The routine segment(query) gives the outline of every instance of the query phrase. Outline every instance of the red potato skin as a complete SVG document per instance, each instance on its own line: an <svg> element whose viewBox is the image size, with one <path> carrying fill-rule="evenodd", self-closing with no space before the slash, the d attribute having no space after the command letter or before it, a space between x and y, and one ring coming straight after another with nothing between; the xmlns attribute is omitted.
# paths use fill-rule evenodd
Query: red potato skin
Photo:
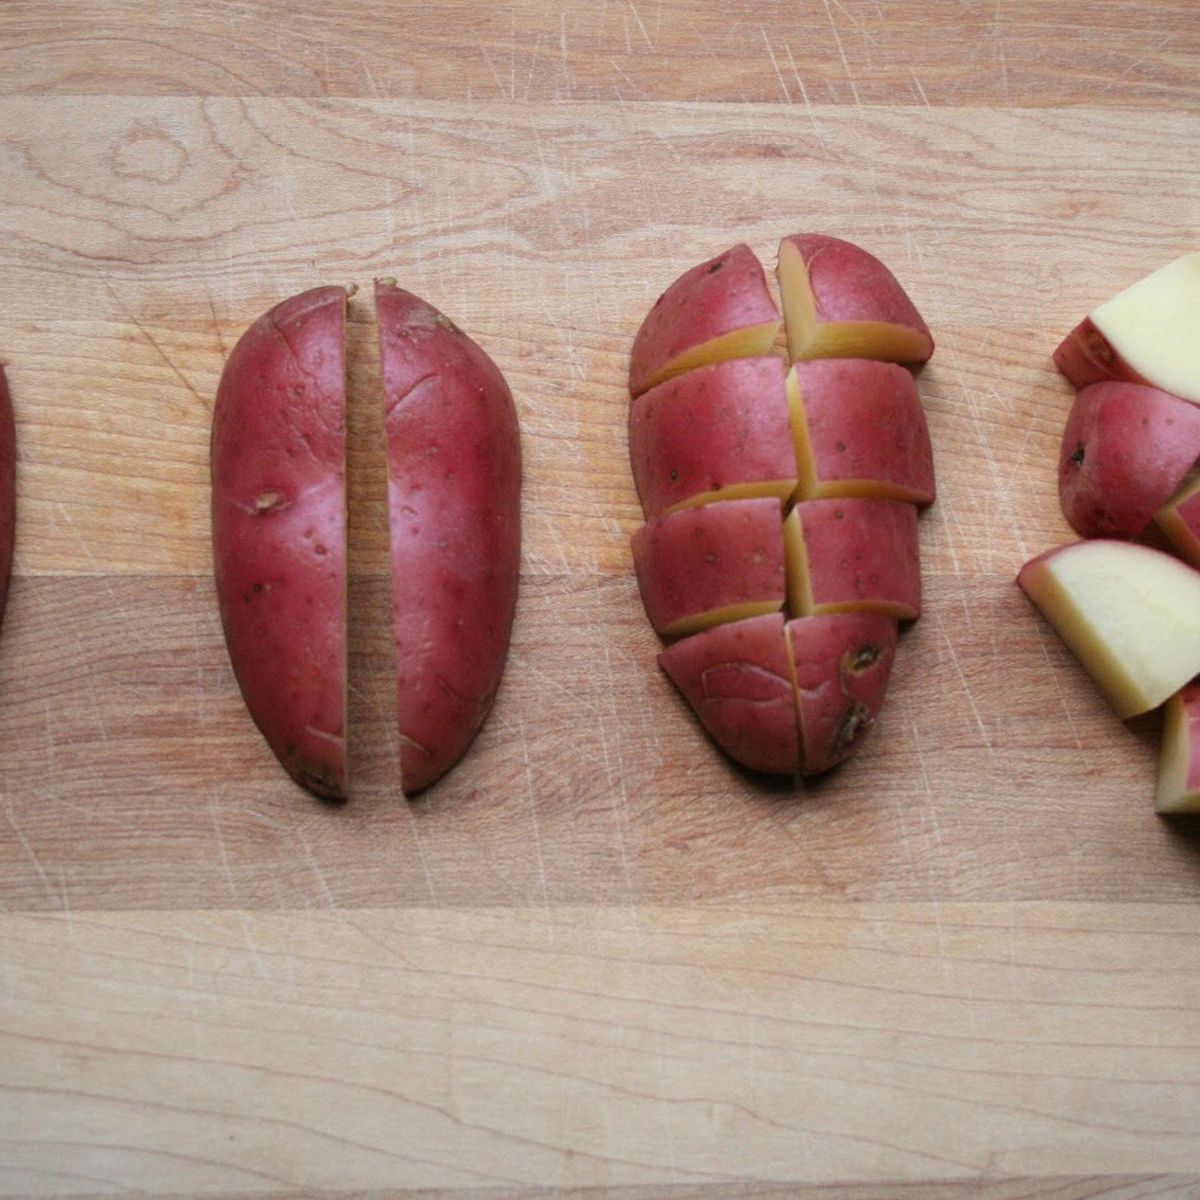
<svg viewBox="0 0 1200 1200"><path fill-rule="evenodd" d="M659 654L659 664L694 711L706 731L726 754L746 768L774 774L794 775L799 765L799 744L795 702L782 614L772 614L720 625L674 643Z"/></svg>
<svg viewBox="0 0 1200 1200"><path fill-rule="evenodd" d="M629 381L630 392L636 397L654 383L659 372L681 353L735 330L779 320L779 311L769 292L761 263L746 244L740 244L682 274L659 298L638 331L632 348Z"/></svg>
<svg viewBox="0 0 1200 1200"><path fill-rule="evenodd" d="M672 624L704 612L746 602L777 602L782 609L786 593L781 505L775 498L724 501L692 508L646 523L634 534L632 545L635 568L646 612L657 633L669 637Z"/></svg>
<svg viewBox="0 0 1200 1200"><path fill-rule="evenodd" d="M914 505L893 501L853 498L805 501L797 505L807 551L814 606L886 604L894 607L900 619L915 620L921 613L921 588L917 515Z"/></svg>
<svg viewBox="0 0 1200 1200"><path fill-rule="evenodd" d="M933 503L936 492L933 455L927 423L911 371L895 364L865 359L819 359L795 364L793 368L799 385L817 479L825 485L845 481L870 481L889 485L904 493L904 499L923 506Z"/></svg>
<svg viewBox="0 0 1200 1200"><path fill-rule="evenodd" d="M1188 792L1200 791L1200 681L1194 680L1182 688L1179 693L1179 699L1183 709L1187 728L1189 749L1187 774L1185 778L1185 785Z"/></svg>
<svg viewBox="0 0 1200 1200"><path fill-rule="evenodd" d="M1085 387L1077 396L1064 430L1059 458L1059 492L1063 514L1074 529L1084 537L1135 538L1149 525L1158 510L1171 498L1200 455L1200 407L1158 389L1142 385L1119 382L1103 382Z"/></svg>
<svg viewBox="0 0 1200 1200"><path fill-rule="evenodd" d="M390 537L394 585L394 622L402 779L408 795L430 786L463 756L491 709L505 665L516 604L520 558L521 451L516 411L505 379L486 353L442 314L415 295L380 280L375 289L388 440Z"/></svg>
<svg viewBox="0 0 1200 1200"><path fill-rule="evenodd" d="M231 662L249 712L279 760L295 781L321 797L346 797L345 742L345 356L344 347L346 291L339 287L323 287L295 296L271 309L245 332L229 356L218 388L211 441L213 557L217 596Z"/></svg>
<svg viewBox="0 0 1200 1200"><path fill-rule="evenodd" d="M796 247L806 264L819 322L873 321L893 324L917 330L924 335L928 347L912 361L914 365L921 365L931 357L935 345L927 325L902 286L887 266L861 247L838 238L817 234L802 234L783 239Z"/></svg>
<svg viewBox="0 0 1200 1200"><path fill-rule="evenodd" d="M647 519L658 517L666 510L697 495L739 484L770 481L796 481L796 460L784 383L785 367L778 357L731 360L699 368L675 377L647 391L632 402L629 419L629 445L635 484Z"/></svg>
<svg viewBox="0 0 1200 1200"><path fill-rule="evenodd" d="M874 722L884 700L894 658L896 639L896 622L879 614L854 613L803 617L787 622L787 633L795 674L796 702L801 734L802 769L805 774L818 774L827 771L850 757Z"/></svg>
<svg viewBox="0 0 1200 1200"><path fill-rule="evenodd" d="M1117 381L1151 386L1148 380L1130 366L1095 325L1090 317L1085 317L1063 340L1053 354L1053 361L1060 372L1077 388L1105 381Z"/></svg>

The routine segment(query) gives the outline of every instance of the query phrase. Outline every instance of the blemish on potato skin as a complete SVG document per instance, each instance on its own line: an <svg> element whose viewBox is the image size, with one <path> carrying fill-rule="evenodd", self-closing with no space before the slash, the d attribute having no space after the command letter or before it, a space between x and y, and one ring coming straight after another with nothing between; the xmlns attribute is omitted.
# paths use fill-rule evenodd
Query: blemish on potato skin
<svg viewBox="0 0 1200 1200"><path fill-rule="evenodd" d="M270 512L277 508L281 500L280 494L273 490L267 490L260 494L254 501L254 514L261 515Z"/></svg>
<svg viewBox="0 0 1200 1200"><path fill-rule="evenodd" d="M868 644L860 647L854 654L849 665L851 671L861 672L878 662L882 652L880 647Z"/></svg>
<svg viewBox="0 0 1200 1200"><path fill-rule="evenodd" d="M1078 467L1084 463L1085 457L1085 445L1081 442L1069 459L1070 463Z"/></svg>
<svg viewBox="0 0 1200 1200"><path fill-rule="evenodd" d="M840 753L848 748L865 730L870 723L870 712L861 702L855 702L846 712L841 722L835 742L835 750Z"/></svg>

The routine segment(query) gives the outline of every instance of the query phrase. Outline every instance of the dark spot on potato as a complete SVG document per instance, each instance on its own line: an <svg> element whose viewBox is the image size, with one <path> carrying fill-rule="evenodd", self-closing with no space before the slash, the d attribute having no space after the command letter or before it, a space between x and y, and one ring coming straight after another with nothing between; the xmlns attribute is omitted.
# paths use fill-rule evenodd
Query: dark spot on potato
<svg viewBox="0 0 1200 1200"><path fill-rule="evenodd" d="M254 501L254 510L256 514L261 515L272 511L279 505L281 498L278 492L271 490L267 490L260 494Z"/></svg>
<svg viewBox="0 0 1200 1200"><path fill-rule="evenodd" d="M722 268L725 264L723 259L710 264L707 273L711 275Z"/></svg>
<svg viewBox="0 0 1200 1200"><path fill-rule="evenodd" d="M436 323L443 329L453 334L460 334L461 332L454 322L440 312L436 316Z"/></svg>
<svg viewBox="0 0 1200 1200"><path fill-rule="evenodd" d="M705 554L705 562L710 564L716 562L716 556L713 552L709 552Z"/></svg>
<svg viewBox="0 0 1200 1200"><path fill-rule="evenodd" d="M676 468L672 468L670 472L670 480L675 483L678 479L678 471Z"/></svg>
<svg viewBox="0 0 1200 1200"><path fill-rule="evenodd" d="M840 753L845 750L863 733L870 722L870 713L864 705L856 701L845 713L838 731L835 742L835 750Z"/></svg>
<svg viewBox="0 0 1200 1200"><path fill-rule="evenodd" d="M1081 442L1069 459L1070 463L1076 466L1082 466L1085 459L1085 445Z"/></svg>
<svg viewBox="0 0 1200 1200"><path fill-rule="evenodd" d="M839 521L844 519L844 510L835 510L835 519Z"/></svg>
<svg viewBox="0 0 1200 1200"><path fill-rule="evenodd" d="M879 647L869 644L860 647L853 655L850 665L851 671L860 672L877 662L882 652Z"/></svg>
<svg viewBox="0 0 1200 1200"><path fill-rule="evenodd" d="M847 448L844 442L839 439L835 443L835 450L839 453L845 453Z"/></svg>
<svg viewBox="0 0 1200 1200"><path fill-rule="evenodd" d="M317 556L324 556L328 553L327 548L324 543L317 543L314 549Z"/></svg>

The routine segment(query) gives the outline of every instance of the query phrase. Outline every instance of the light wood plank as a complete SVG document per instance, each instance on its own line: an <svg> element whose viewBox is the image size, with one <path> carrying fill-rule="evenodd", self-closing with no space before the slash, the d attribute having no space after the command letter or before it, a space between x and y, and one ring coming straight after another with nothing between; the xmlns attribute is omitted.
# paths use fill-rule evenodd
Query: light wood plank
<svg viewBox="0 0 1200 1200"><path fill-rule="evenodd" d="M772 908L264 913L109 913L0 917L3 973L0 1133L7 1151L0 1186L50 1195L102 1186L220 1195L297 1188L544 1186L723 1185L746 1181L930 1181L979 1176L1200 1172L1193 1116L1200 1101L1200 1017L1193 1002L1200 969L1200 918L1194 905L824 905Z"/></svg>
<svg viewBox="0 0 1200 1200"><path fill-rule="evenodd" d="M273 5L206 0L159 10L131 0L60 0L52 6L33 0L8 0L0 9L0 86L4 91L107 95L256 94L525 102L695 100L790 103L989 105L996 107L1078 104L1081 97L1114 106L1185 107L1196 100L1200 65L1200 34L1190 0L1107 1L961 0L951 8L934 0L838 0L834 3L749 0L574 4L566 0L518 0L487 5L450 0L396 6L383 0L292 0L283 17Z"/></svg>

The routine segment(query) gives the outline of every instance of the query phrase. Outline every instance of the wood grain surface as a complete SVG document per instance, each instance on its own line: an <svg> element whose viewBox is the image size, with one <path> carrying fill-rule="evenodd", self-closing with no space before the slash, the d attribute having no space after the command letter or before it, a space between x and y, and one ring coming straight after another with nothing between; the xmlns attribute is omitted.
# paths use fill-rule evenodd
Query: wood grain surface
<svg viewBox="0 0 1200 1200"><path fill-rule="evenodd" d="M1192 3L893 0L437 4L6 2L0 12L0 342L16 409L20 450L17 567L0 650L0 1195L19 1195L569 1197L669 1200L832 1195L847 1200L1197 1197L1200 1188L1200 828L1153 817L1156 717L1121 726L1012 582L1024 559L1071 536L1058 510L1054 463L1070 395L1048 355L1087 308L1200 240L1200 13ZM920 382L936 453L941 497L920 522L927 614L902 640L887 707L858 759L804 791L747 776L718 755L661 674L632 575L628 539L639 519L625 442L627 352L643 313L676 274L741 239L772 263L779 236L808 228L856 239L891 264L929 321L939 348ZM342 809L318 804L289 784L248 719L225 655L210 573L207 452L212 399L227 349L262 310L297 290L388 274L470 330L506 373L519 407L526 467L522 587L511 659L494 714L467 760L415 804L399 797L389 699L383 480L369 301L351 302L352 663L358 796Z"/></svg>

